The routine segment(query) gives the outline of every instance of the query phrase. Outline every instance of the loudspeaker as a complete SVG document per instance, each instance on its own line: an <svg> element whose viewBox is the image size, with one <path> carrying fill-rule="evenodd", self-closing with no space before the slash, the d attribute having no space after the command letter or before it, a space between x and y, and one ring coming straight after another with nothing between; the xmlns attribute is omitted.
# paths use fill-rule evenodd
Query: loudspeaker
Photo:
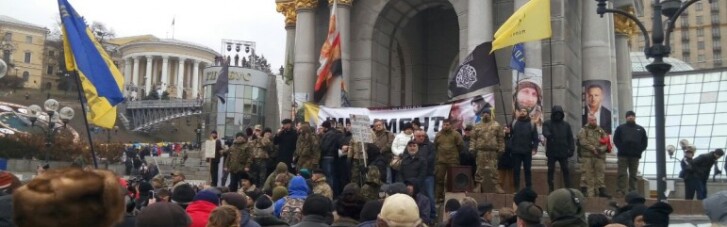
<svg viewBox="0 0 727 227"><path fill-rule="evenodd" d="M447 172L447 192L471 192L473 187L472 176L472 171L470 166L455 166L449 168Z"/></svg>

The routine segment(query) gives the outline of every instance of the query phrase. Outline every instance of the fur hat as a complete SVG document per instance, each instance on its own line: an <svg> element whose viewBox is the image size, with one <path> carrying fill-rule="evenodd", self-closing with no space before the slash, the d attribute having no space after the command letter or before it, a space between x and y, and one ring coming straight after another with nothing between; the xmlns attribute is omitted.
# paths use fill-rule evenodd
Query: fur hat
<svg viewBox="0 0 727 227"><path fill-rule="evenodd" d="M519 204L523 202L528 202L535 203L535 202L537 198L537 194L529 188L526 187L521 190L517 192L513 198L513 200L515 204Z"/></svg>
<svg viewBox="0 0 727 227"><path fill-rule="evenodd" d="M328 216L332 210L332 205L330 200L326 197L321 195L315 194L310 194L305 200L302 209L302 215L316 215L324 217Z"/></svg>
<svg viewBox="0 0 727 227"><path fill-rule="evenodd" d="M190 184L179 184L173 188L171 199L172 199L172 202L180 204L185 205L191 202L194 198L196 194L194 190Z"/></svg>
<svg viewBox="0 0 727 227"><path fill-rule="evenodd" d="M727 225L727 209L724 208L727 207L727 191L720 191L710 196L703 200L703 206L706 214L710 219L712 223L717 223Z"/></svg>
<svg viewBox="0 0 727 227"><path fill-rule="evenodd" d="M122 217L125 210L124 191L120 185L118 179L112 172L104 170L85 170L78 168L51 169L36 177L27 184L19 188L13 193L12 203L15 224L22 227L27 226L114 226Z"/></svg>
<svg viewBox="0 0 727 227"><path fill-rule="evenodd" d="M452 220L452 226L463 227L479 227L480 225L480 218L479 218L477 210L474 208L469 206L465 206L465 207L460 208L454 216Z"/></svg>
<svg viewBox="0 0 727 227"><path fill-rule="evenodd" d="M192 224L191 219L181 207L172 203L162 202L158 202L145 207L136 217L136 227L154 227L158 226L181 227L185 227Z"/></svg>
<svg viewBox="0 0 727 227"><path fill-rule="evenodd" d="M245 198L240 194L233 192L226 192L228 193L223 193L221 197L221 200L226 202L228 204L235 207L239 210L243 210L247 209L247 202Z"/></svg>
<svg viewBox="0 0 727 227"><path fill-rule="evenodd" d="M255 206L253 212L254 215L257 216L268 215L272 215L274 211L273 204L269 197L265 196L260 196L255 202Z"/></svg>
<svg viewBox="0 0 727 227"><path fill-rule="evenodd" d="M370 221L376 220L378 215L381 211L383 205L383 201L379 200L372 200L365 203L360 213L360 217L359 221L361 222Z"/></svg>
<svg viewBox="0 0 727 227"><path fill-rule="evenodd" d="M404 194L395 194L385 199L380 213L378 218L387 223L387 226L392 227L406 227L419 225L422 221L419 215L419 210L417 204L411 196Z"/></svg>
<svg viewBox="0 0 727 227"><path fill-rule="evenodd" d="M219 197L213 192L208 190L205 190L198 192L194 197L193 201L206 201L216 205L219 205L220 201L219 202Z"/></svg>
<svg viewBox="0 0 727 227"><path fill-rule="evenodd" d="M643 219L645 223L651 226L663 226L665 227L669 225L669 214L673 212L672 208L669 204L662 202L657 202L645 210L643 215Z"/></svg>

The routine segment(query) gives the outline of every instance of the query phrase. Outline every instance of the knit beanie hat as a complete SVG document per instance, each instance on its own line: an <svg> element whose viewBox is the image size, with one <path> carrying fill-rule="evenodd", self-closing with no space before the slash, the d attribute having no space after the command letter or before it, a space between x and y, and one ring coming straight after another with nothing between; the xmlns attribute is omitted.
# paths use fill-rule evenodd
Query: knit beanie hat
<svg viewBox="0 0 727 227"><path fill-rule="evenodd" d="M260 196L255 202L255 206L253 212L254 215L255 213L255 216L268 215L272 215L274 211L273 204L271 200L266 196Z"/></svg>
<svg viewBox="0 0 727 227"><path fill-rule="evenodd" d="M583 207L585 206L584 201L584 197L580 190L567 188L563 188L553 191L548 197L547 210L551 220L557 220L565 218L572 217L571 219L580 219L584 224L586 223L585 210Z"/></svg>
<svg viewBox="0 0 727 227"><path fill-rule="evenodd" d="M306 168L303 168L299 170L299 175L303 177L305 179L309 179L311 178L311 174L310 170Z"/></svg>
<svg viewBox="0 0 727 227"><path fill-rule="evenodd" d="M216 205L219 205L219 197L213 192L208 190L204 190L197 193L194 198L193 201L206 201Z"/></svg>
<svg viewBox="0 0 727 227"><path fill-rule="evenodd" d="M158 202L145 207L136 217L136 227L155 227L159 226L178 227L185 227L192 224L190 217L187 214L181 207L172 203L162 202Z"/></svg>
<svg viewBox="0 0 727 227"><path fill-rule="evenodd" d="M288 195L288 191L286 187L282 186L277 186L273 189L272 196L272 200L275 201L284 197Z"/></svg>
<svg viewBox="0 0 727 227"><path fill-rule="evenodd" d="M361 222L372 221L376 220L378 215L381 211L383 205L383 201L379 200L371 200L366 203L361 211L359 221Z"/></svg>
<svg viewBox="0 0 727 227"><path fill-rule="evenodd" d="M706 214L710 219L711 223L717 223L727 225L727 209L725 209L727 206L727 191L720 191L710 196L703 200L703 206Z"/></svg>
<svg viewBox="0 0 727 227"><path fill-rule="evenodd" d="M317 215L325 217L332 212L332 206L331 202L328 198L321 195L316 194L312 194L305 199L302 209L302 215Z"/></svg>
<svg viewBox="0 0 727 227"><path fill-rule="evenodd" d="M480 219L477 211L474 207L466 206L459 209L456 214L453 218L452 222L452 226L463 227L479 227L480 225Z"/></svg>
<svg viewBox="0 0 727 227"><path fill-rule="evenodd" d="M419 214L419 210L417 204L411 196L404 194L394 194L385 199L380 213L379 218L386 222L388 227L402 227L417 226L422 222Z"/></svg>
<svg viewBox="0 0 727 227"><path fill-rule="evenodd" d="M519 204L518 203L517 216L519 218L532 223L539 223L541 222L542 214L542 209L538 206L533 203L529 202L523 202ZM460 211L458 211L457 215L459 215Z"/></svg>
<svg viewBox="0 0 727 227"><path fill-rule="evenodd" d="M184 205L190 203L194 198L196 194L194 190L190 184L180 184L173 188L171 199L172 197L172 202Z"/></svg>
<svg viewBox="0 0 727 227"><path fill-rule="evenodd" d="M513 198L513 200L515 204L519 204L523 202L528 202L535 203L535 202L537 198L537 194L529 188L525 188L517 192Z"/></svg>
<svg viewBox="0 0 727 227"><path fill-rule="evenodd" d="M239 210L245 210L247 207L247 202L246 200L241 194L233 192L226 192L228 193L223 193L221 197L221 200L226 202L228 204L235 207Z"/></svg>
<svg viewBox="0 0 727 227"><path fill-rule="evenodd" d="M643 219L645 223L651 226L663 226L665 227L669 225L669 214L673 212L672 207L667 203L661 202L657 202L645 210L643 215Z"/></svg>

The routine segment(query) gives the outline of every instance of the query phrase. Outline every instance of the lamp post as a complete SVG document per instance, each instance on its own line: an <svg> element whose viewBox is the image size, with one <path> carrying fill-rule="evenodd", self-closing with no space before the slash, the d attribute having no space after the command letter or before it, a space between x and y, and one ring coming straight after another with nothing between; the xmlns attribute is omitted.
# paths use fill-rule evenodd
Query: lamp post
<svg viewBox="0 0 727 227"><path fill-rule="evenodd" d="M691 5L700 0L690 0L683 2L680 0L652 0L652 7L653 12L652 21L652 34L650 39L649 34L640 20L635 16L622 10L606 8L606 0L595 0L598 2L597 7L597 12L602 18L605 13L613 13L625 16L636 23L640 30L645 40L644 54L648 58L654 58L653 62L646 66L647 70L652 74L655 100L656 152L657 178L657 199L661 201L666 201L666 164L665 133L664 96L664 78L666 73L670 71L672 65L663 61L669 55L671 50L670 43L670 36L674 29L675 22L681 14ZM662 21L662 16L666 17L666 30Z"/></svg>
<svg viewBox="0 0 727 227"><path fill-rule="evenodd" d="M49 99L44 102L44 111L40 106L36 105L32 105L28 107L30 114L29 121L30 119L32 127L38 127L45 133L46 139L45 148L46 146L45 156L45 160L46 164L49 163L49 157L50 149L54 142L54 135L58 129L65 128L68 122L73 118L75 114L74 110L70 107L63 107L59 109L60 106L58 101L54 99ZM47 129L35 124L38 118L43 115L43 113L47 114L48 118ZM56 128L56 122L54 121L57 117L64 124Z"/></svg>

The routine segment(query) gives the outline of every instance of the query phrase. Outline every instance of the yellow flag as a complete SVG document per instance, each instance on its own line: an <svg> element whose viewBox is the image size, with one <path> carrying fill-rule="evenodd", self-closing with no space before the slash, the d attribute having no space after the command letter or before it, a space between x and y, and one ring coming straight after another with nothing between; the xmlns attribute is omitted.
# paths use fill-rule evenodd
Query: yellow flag
<svg viewBox="0 0 727 227"><path fill-rule="evenodd" d="M550 14L550 0L531 0L512 14L495 33L491 53L498 49L520 43L548 38L552 36Z"/></svg>

